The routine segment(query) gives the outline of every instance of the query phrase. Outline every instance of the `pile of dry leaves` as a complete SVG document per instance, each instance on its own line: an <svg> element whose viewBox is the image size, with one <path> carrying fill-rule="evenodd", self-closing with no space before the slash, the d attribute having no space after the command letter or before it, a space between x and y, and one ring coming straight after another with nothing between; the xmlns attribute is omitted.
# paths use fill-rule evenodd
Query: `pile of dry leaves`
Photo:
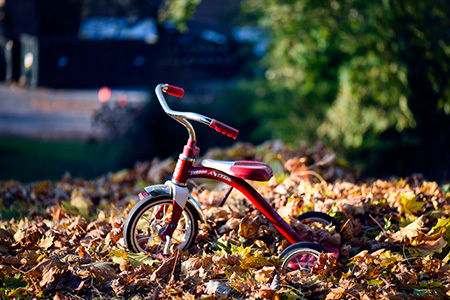
<svg viewBox="0 0 450 300"><path fill-rule="evenodd" d="M184 299L203 297L246 298L405 299L442 299L450 297L449 243L450 239L450 198L449 185L438 186L435 182L428 182L418 177L355 183L356 174L339 162L331 151L320 145L313 148L289 149L277 141L256 147L246 144L238 144L229 149L210 150L205 156L216 158L263 160L272 166L275 175L268 183L252 183L279 212L281 216L306 237L338 245L341 253L339 259L323 253L318 264L307 276L296 271L285 275L280 272L279 254L289 244L260 213L237 192L233 192L223 208L216 206L225 192L225 186L199 181L192 183L192 193L202 205L206 216L206 223L201 224L196 244L189 252L175 254L165 261L156 260L150 255L129 253L123 243L121 226L144 186L165 181L174 168L173 159L137 163L133 169L110 174L92 181L72 178L67 174L58 182L37 182L26 185L12 181L0 182L0 298L41 297L58 299L75 298L139 298L158 297ZM329 213L341 222L340 228L330 227L324 229L310 228L295 219L302 213L311 210Z"/></svg>

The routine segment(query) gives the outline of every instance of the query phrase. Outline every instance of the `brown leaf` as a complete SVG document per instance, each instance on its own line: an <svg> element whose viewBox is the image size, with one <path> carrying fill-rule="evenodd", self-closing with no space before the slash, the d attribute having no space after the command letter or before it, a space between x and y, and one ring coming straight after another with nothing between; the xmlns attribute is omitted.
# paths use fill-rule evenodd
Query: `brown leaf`
<svg viewBox="0 0 450 300"><path fill-rule="evenodd" d="M224 207L212 207L206 210L205 209L205 214L208 220L210 220L213 222L218 222L222 221L227 220L231 217L231 214L228 208Z"/></svg>
<svg viewBox="0 0 450 300"><path fill-rule="evenodd" d="M126 285L122 282L121 282L120 278L116 278L118 279L114 279L111 283L111 287L116 295L116 296L121 297L125 294L126 290Z"/></svg>
<svg viewBox="0 0 450 300"><path fill-rule="evenodd" d="M102 281L110 281L116 278L117 274L115 270L111 265L111 263L99 262L95 263L94 263L84 266L87 266L93 277Z"/></svg>
<svg viewBox="0 0 450 300"><path fill-rule="evenodd" d="M416 220L407 226L394 233L386 233L388 242L399 243L404 243L407 245L413 246L412 251L424 255L430 254L434 252L439 251L444 248L447 244L443 237L446 229L444 227L437 233L430 235L426 234L422 232L424 224L423 215Z"/></svg>
<svg viewBox="0 0 450 300"><path fill-rule="evenodd" d="M45 250L49 249L53 244L54 239L54 235L51 233L47 235L39 242L39 247Z"/></svg>
<svg viewBox="0 0 450 300"><path fill-rule="evenodd" d="M413 271L408 269L405 265L401 264L398 264L399 268L395 274L396 278L405 286L417 285L418 275Z"/></svg>
<svg viewBox="0 0 450 300"><path fill-rule="evenodd" d="M214 264L219 265L223 265L232 266L238 264L240 261L241 257L238 255L225 254L225 255L220 256L214 255L212 258Z"/></svg>
<svg viewBox="0 0 450 300"><path fill-rule="evenodd" d="M275 267L271 266L266 266L261 269L255 272L255 279L260 282L267 283L272 280L275 273Z"/></svg>
<svg viewBox="0 0 450 300"><path fill-rule="evenodd" d="M172 257L164 261L152 274L150 279L153 281L158 280L164 280L168 279L174 269L174 265L176 260L177 260L177 256L172 256Z"/></svg>
<svg viewBox="0 0 450 300"><path fill-rule="evenodd" d="M14 235L12 234L8 231L4 229L0 228L0 252L6 253L10 251L13 248L12 245L14 241Z"/></svg>
<svg viewBox="0 0 450 300"><path fill-rule="evenodd" d="M30 277L34 279L39 279L52 268L59 269L63 269L66 265L57 259L51 258L45 258L37 265L28 271L24 273L27 277Z"/></svg>
<svg viewBox="0 0 450 300"><path fill-rule="evenodd" d="M413 251L421 255L425 256L433 253L434 252L440 252L447 244L443 236L446 230L447 229L443 227L438 233L431 235L425 234L422 232L420 232L416 239L412 240L410 245L414 246Z"/></svg>
<svg viewBox="0 0 450 300"><path fill-rule="evenodd" d="M261 287L257 292L255 296L258 298L271 299L275 296L276 291L275 290L268 287Z"/></svg>
<svg viewBox="0 0 450 300"><path fill-rule="evenodd" d="M46 209L46 214L50 216L51 216L53 221L57 221L62 219L66 217L66 216L61 206L59 205L55 205Z"/></svg>
<svg viewBox="0 0 450 300"><path fill-rule="evenodd" d="M364 287L360 284L352 281L348 279L343 279L339 284L339 286L330 290L325 299L328 300L336 299L340 299L349 296L354 296L351 298L358 298L359 293L364 292Z"/></svg>
<svg viewBox="0 0 450 300"><path fill-rule="evenodd" d="M63 272L62 270L57 267L51 267L50 269L46 269L43 275L42 279L39 284L42 288L49 289L54 289L60 277Z"/></svg>
<svg viewBox="0 0 450 300"><path fill-rule="evenodd" d="M421 216L413 222L406 226L407 227L402 228L397 232L389 235L389 241L402 243L400 242L405 242L409 243L410 241L418 236L420 231L424 229L423 227L424 225L423 217Z"/></svg>
<svg viewBox="0 0 450 300"><path fill-rule="evenodd" d="M318 260L312 270L312 273L317 274L319 274L325 277L329 277L331 274L335 275L340 271L338 265L337 259L336 258L333 254L329 253L321 253Z"/></svg>
<svg viewBox="0 0 450 300"><path fill-rule="evenodd" d="M246 239L255 239L257 236L258 230L261 224L261 222L258 217L251 219L247 216L245 216L239 225L239 229L238 234Z"/></svg>
<svg viewBox="0 0 450 300"><path fill-rule="evenodd" d="M53 300L64 300L71 299L65 295L60 293L61 292L56 292L53 298Z"/></svg>
<svg viewBox="0 0 450 300"><path fill-rule="evenodd" d="M9 256L4 257L2 263L14 266L16 266L16 267L21 265L21 262L17 256L13 256L9 255Z"/></svg>

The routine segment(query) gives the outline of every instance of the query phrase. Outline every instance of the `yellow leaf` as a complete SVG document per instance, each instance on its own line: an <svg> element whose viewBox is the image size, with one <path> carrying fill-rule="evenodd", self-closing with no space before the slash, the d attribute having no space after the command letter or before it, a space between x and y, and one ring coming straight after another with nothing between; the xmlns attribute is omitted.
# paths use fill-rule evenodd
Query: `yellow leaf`
<svg viewBox="0 0 450 300"><path fill-rule="evenodd" d="M373 252L371 255L381 262L380 263L383 267L387 267L398 262L403 261L403 257L399 254L394 254L389 250L384 249L380 249L380 250Z"/></svg>
<svg viewBox="0 0 450 300"><path fill-rule="evenodd" d="M445 232L443 236L444 240L448 243L450 243L450 218L443 217L439 219L436 225L432 228L428 234L434 234L441 231L443 227L445 230Z"/></svg>
<svg viewBox="0 0 450 300"><path fill-rule="evenodd" d="M37 259L38 264L40 262L45 258L47 257L47 254L43 253L45 254L41 254Z"/></svg>
<svg viewBox="0 0 450 300"><path fill-rule="evenodd" d="M143 264L146 265L151 265L158 261L153 259L151 255L150 254L142 253L128 253L123 250L115 250L108 255L112 258L113 262L120 265L127 261L132 265L136 267L137 267Z"/></svg>
<svg viewBox="0 0 450 300"><path fill-rule="evenodd" d="M82 192L78 189L74 189L72 192L71 196L70 205L75 208L76 208L79 213L84 216L87 216L89 213L89 208L93 205L91 201L91 200L83 196Z"/></svg>
<svg viewBox="0 0 450 300"><path fill-rule="evenodd" d="M257 267L274 265L274 263L268 259L262 256L257 257L249 256L248 255L241 263L241 267L244 269L257 268Z"/></svg>
<svg viewBox="0 0 450 300"><path fill-rule="evenodd" d="M413 191L401 191L399 197L400 212L405 214L406 216L413 215L420 211L425 203L417 201L417 197L414 193Z"/></svg>

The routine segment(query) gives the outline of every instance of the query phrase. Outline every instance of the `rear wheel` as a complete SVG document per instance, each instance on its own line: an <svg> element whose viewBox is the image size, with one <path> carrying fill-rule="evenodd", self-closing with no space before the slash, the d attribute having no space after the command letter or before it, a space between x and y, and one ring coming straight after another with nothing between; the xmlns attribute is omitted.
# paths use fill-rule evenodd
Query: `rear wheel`
<svg viewBox="0 0 450 300"><path fill-rule="evenodd" d="M284 273L287 273L298 270L302 271L306 273L315 266L321 253L323 252L327 253L328 251L323 247L319 244L314 243L310 242L300 242L291 245L284 250L280 255L280 259L283 260L281 268Z"/></svg>
<svg viewBox="0 0 450 300"><path fill-rule="evenodd" d="M304 223L311 227L316 228L323 228L331 224L335 226L336 232L339 232L339 222L334 218L325 213L312 211L309 211L299 216L297 219L303 223Z"/></svg>
<svg viewBox="0 0 450 300"><path fill-rule="evenodd" d="M145 198L134 206L128 215L124 228L124 238L127 248L134 252L141 252L157 254L162 253L165 246L166 240L163 241L159 235L165 228L171 219L173 207L173 199L169 196L156 199ZM176 228L173 233L169 250L171 253L178 249L181 250L188 250L193 244L198 232L198 222L199 218L193 206L187 202Z"/></svg>

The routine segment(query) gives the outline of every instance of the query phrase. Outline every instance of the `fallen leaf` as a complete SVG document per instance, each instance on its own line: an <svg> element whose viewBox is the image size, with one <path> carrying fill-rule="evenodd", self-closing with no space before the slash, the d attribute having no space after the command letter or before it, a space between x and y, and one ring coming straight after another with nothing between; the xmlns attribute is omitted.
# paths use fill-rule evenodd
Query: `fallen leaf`
<svg viewBox="0 0 450 300"><path fill-rule="evenodd" d="M89 213L89 208L93 205L92 201L84 196L81 190L75 188L72 192L70 201L70 205L75 208L76 208L79 213L83 216L87 216Z"/></svg>
<svg viewBox="0 0 450 300"><path fill-rule="evenodd" d="M247 239L255 239L258 232L258 230L261 224L261 222L258 217L256 218L252 218L252 219L247 216L245 216L239 225L239 229L238 234L244 238Z"/></svg>
<svg viewBox="0 0 450 300"><path fill-rule="evenodd" d="M417 237L423 228L424 224L423 219L423 217L421 216L413 222L406 226L407 227L402 228L397 232L388 234L388 241L390 242L405 243L410 244L410 241Z"/></svg>
<svg viewBox="0 0 450 300"><path fill-rule="evenodd" d="M267 283L272 280L275 273L275 267L273 266L266 266L261 269L255 272L255 279L260 282Z"/></svg>
<svg viewBox="0 0 450 300"><path fill-rule="evenodd" d="M81 266L87 268L91 274L91 276L102 281L110 281L116 278L117 274L113 267L112 268L111 263L101 262L97 262L95 263L87 264Z"/></svg>
<svg viewBox="0 0 450 300"><path fill-rule="evenodd" d="M49 249L53 244L54 239L54 235L51 233L50 233L42 239L41 240L39 243L39 247L45 250Z"/></svg>
<svg viewBox="0 0 450 300"><path fill-rule="evenodd" d="M171 274L174 269L174 265L176 260L177 260L177 256L175 255L166 260L164 260L162 264L154 271L150 278L152 281L159 280L167 280Z"/></svg>

